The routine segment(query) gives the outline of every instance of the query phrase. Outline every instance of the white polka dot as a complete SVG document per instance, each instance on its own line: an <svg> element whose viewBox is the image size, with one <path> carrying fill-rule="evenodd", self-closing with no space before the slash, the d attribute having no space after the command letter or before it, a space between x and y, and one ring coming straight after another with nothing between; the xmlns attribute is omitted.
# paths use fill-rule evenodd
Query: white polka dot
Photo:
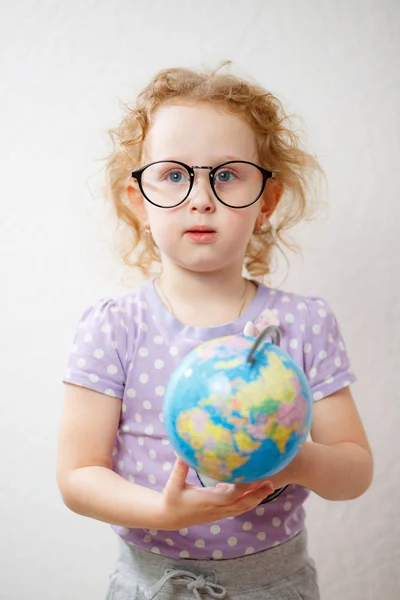
<svg viewBox="0 0 400 600"><path fill-rule="evenodd" d="M276 547L280 545L282 543L278 541L275 541L272 545L272 547Z"/></svg>
<svg viewBox="0 0 400 600"><path fill-rule="evenodd" d="M316 335L318 335L321 331L321 326L317 324L314 324L312 328L312 332Z"/></svg>
<svg viewBox="0 0 400 600"><path fill-rule="evenodd" d="M287 536L291 535L291 530L289 526L285 523L284 529Z"/></svg>
<svg viewBox="0 0 400 600"><path fill-rule="evenodd" d="M157 458L157 454L155 450L156 449L150 449L149 451L149 455L153 460Z"/></svg>
<svg viewBox="0 0 400 600"><path fill-rule="evenodd" d="M215 559L219 559L223 557L223 552L220 550L214 550L212 554L213 558Z"/></svg>
<svg viewBox="0 0 400 600"><path fill-rule="evenodd" d="M289 344L290 348L295 349L298 347L298 340L294 338L290 340Z"/></svg>
<svg viewBox="0 0 400 600"><path fill-rule="evenodd" d="M77 353L78 349L78 346L75 344L74 343L71 347L70 352L73 354Z"/></svg>
<svg viewBox="0 0 400 600"><path fill-rule="evenodd" d="M313 369L312 367L308 373L308 375L310 378L314 378L315 377L317 373L317 370L314 366Z"/></svg>
<svg viewBox="0 0 400 600"><path fill-rule="evenodd" d="M281 299L281 301L284 303L289 303L291 302L291 298L290 297L285 295L285 297L284 295Z"/></svg>
<svg viewBox="0 0 400 600"><path fill-rule="evenodd" d="M141 436L137 438L138 445L143 446L144 444L144 438Z"/></svg>
<svg viewBox="0 0 400 600"><path fill-rule="evenodd" d="M252 523L248 521L247 521L243 523L242 528L245 531L250 531L252 528Z"/></svg>
<svg viewBox="0 0 400 600"><path fill-rule="evenodd" d="M107 323L102 325L101 330L104 333L109 333L111 331L111 327L109 323L108 325Z"/></svg>
<svg viewBox="0 0 400 600"><path fill-rule="evenodd" d="M195 542L195 546L199 548L204 548L205 546L205 541L201 539L197 539Z"/></svg>
<svg viewBox="0 0 400 600"><path fill-rule="evenodd" d="M341 351L345 351L345 347L343 342L341 341L339 341L339 344L338 344Z"/></svg>
<svg viewBox="0 0 400 600"><path fill-rule="evenodd" d="M87 343L91 342L93 338L92 334L88 333L84 336L84 341Z"/></svg>
<svg viewBox="0 0 400 600"><path fill-rule="evenodd" d="M89 374L89 380L94 383L96 383L100 380L99 379L98 375L91 373L93 374Z"/></svg>
<svg viewBox="0 0 400 600"><path fill-rule="evenodd" d="M120 324L127 332L128 330L128 328L125 323L124 319L120 319Z"/></svg>
<svg viewBox="0 0 400 600"><path fill-rule="evenodd" d="M264 532L259 532L257 535L257 537L260 541L264 541L266 538L266 533Z"/></svg>
<svg viewBox="0 0 400 600"><path fill-rule="evenodd" d="M163 343L163 338L160 336L158 335L154 337L154 343L158 345L164 344Z"/></svg>
<svg viewBox="0 0 400 600"><path fill-rule="evenodd" d="M174 543L172 539L170 538L166 538L165 540L168 545L170 546L174 546Z"/></svg>
<svg viewBox="0 0 400 600"><path fill-rule="evenodd" d="M127 535L130 531L130 529L128 528L123 527L119 527L118 530L119 534L123 536Z"/></svg>
<svg viewBox="0 0 400 600"><path fill-rule="evenodd" d="M238 542L238 538L231 536L233 537L229 537L227 541L228 545L232 547L236 546Z"/></svg>
<svg viewBox="0 0 400 600"><path fill-rule="evenodd" d="M285 317L286 322L289 323L293 323L294 321L294 315L291 313L287 313Z"/></svg>
<svg viewBox="0 0 400 600"><path fill-rule="evenodd" d="M269 291L269 295L271 296L275 296L277 294L277 290L275 289L270 289Z"/></svg>
<svg viewBox="0 0 400 600"><path fill-rule="evenodd" d="M171 346L170 351L169 349L169 353L173 356L176 356L178 353L178 348L175 346Z"/></svg>
<svg viewBox="0 0 400 600"><path fill-rule="evenodd" d="M304 352L305 354L309 354L311 352L312 348L311 344L310 343L306 343L304 346Z"/></svg>
<svg viewBox="0 0 400 600"><path fill-rule="evenodd" d="M170 441L166 438L163 438L161 441L162 445L165 445L166 446L170 445Z"/></svg>
<svg viewBox="0 0 400 600"><path fill-rule="evenodd" d="M124 466L124 464L122 460L121 460L117 462L118 469L123 470Z"/></svg>
<svg viewBox="0 0 400 600"><path fill-rule="evenodd" d="M103 392L107 395L105 396L112 396L110 397L115 398L115 394L114 390L110 389L112 388L107 388L105 392Z"/></svg>
<svg viewBox="0 0 400 600"><path fill-rule="evenodd" d="M127 390L127 396L130 398L132 398L136 397L136 390L131 388Z"/></svg>
<svg viewBox="0 0 400 600"><path fill-rule="evenodd" d="M346 379L343 383L343 386L346 387L350 386L351 382L347 380Z"/></svg>
<svg viewBox="0 0 400 600"><path fill-rule="evenodd" d="M153 425L148 425L145 429L146 436L147 435L152 435L154 431L154 429Z"/></svg>
<svg viewBox="0 0 400 600"><path fill-rule="evenodd" d="M153 547L151 548L151 552L152 552L156 554L160 554L160 552L159 548L155 547Z"/></svg>
<svg viewBox="0 0 400 600"><path fill-rule="evenodd" d="M147 348L143 347L142 346L139 350L139 355L142 357L146 357L148 354L149 353Z"/></svg>
<svg viewBox="0 0 400 600"><path fill-rule="evenodd" d="M251 554L255 552L255 549L253 547L250 547L246 548L245 554L247 555Z"/></svg>
<svg viewBox="0 0 400 600"><path fill-rule="evenodd" d="M318 314L321 318L325 318L327 314L326 310L325 310L321 308L321 309L318 310Z"/></svg>
<svg viewBox="0 0 400 600"><path fill-rule="evenodd" d="M147 543L151 542L152 540L151 536L147 535L145 535L143 539L144 542Z"/></svg>
<svg viewBox="0 0 400 600"><path fill-rule="evenodd" d="M99 348L95 350L93 354L95 358L99 359L103 358L104 354L104 351L101 349Z"/></svg>
<svg viewBox="0 0 400 600"><path fill-rule="evenodd" d="M117 450L114 446L112 454L114 457L117 453Z"/></svg>
<svg viewBox="0 0 400 600"><path fill-rule="evenodd" d="M148 400L144 400L142 404L144 409L149 410L152 408L152 405L150 401Z"/></svg>
<svg viewBox="0 0 400 600"><path fill-rule="evenodd" d="M323 393L320 391L318 391L313 394L313 399L315 400L319 400L323 398Z"/></svg>
<svg viewBox="0 0 400 600"><path fill-rule="evenodd" d="M307 305L303 302L301 302L297 304L297 309L300 310L305 310L307 309Z"/></svg>
<svg viewBox="0 0 400 600"><path fill-rule="evenodd" d="M342 361L341 357L335 357L334 362L335 366L337 367L341 367L342 363Z"/></svg>
<svg viewBox="0 0 400 600"><path fill-rule="evenodd" d="M111 343L111 347L114 351L115 350L118 348L118 341L117 343L114 339Z"/></svg>
<svg viewBox="0 0 400 600"><path fill-rule="evenodd" d="M151 473L148 477L149 483L151 484L155 484L156 482L156 477L152 474Z"/></svg>
<svg viewBox="0 0 400 600"><path fill-rule="evenodd" d="M329 343L332 343L334 340L332 333L329 333L327 337Z"/></svg>
<svg viewBox="0 0 400 600"><path fill-rule="evenodd" d="M300 330L301 332L305 332L305 324L303 323L301 324L300 325Z"/></svg>
<svg viewBox="0 0 400 600"><path fill-rule="evenodd" d="M145 331L149 330L148 329L148 328L147 324L143 323L139 323L141 324L139 326L140 330Z"/></svg>
<svg viewBox="0 0 400 600"><path fill-rule="evenodd" d="M122 427L122 431L126 433L129 433L130 432L130 428L129 424L124 424Z"/></svg>
<svg viewBox="0 0 400 600"><path fill-rule="evenodd" d="M128 479L131 483L135 483L135 480L134 476L130 475L128 475Z"/></svg>
<svg viewBox="0 0 400 600"><path fill-rule="evenodd" d="M185 536L187 535L188 531L188 529L187 528L183 528L178 530L180 534L180 535Z"/></svg>
<svg viewBox="0 0 400 600"><path fill-rule="evenodd" d="M288 512L290 511L292 507L292 503L289 501L287 501L285 502L283 507L284 511Z"/></svg>
<svg viewBox="0 0 400 600"><path fill-rule="evenodd" d="M86 362L87 361L83 358L80 358L77 362L77 364L79 368L83 368L85 366Z"/></svg>
<svg viewBox="0 0 400 600"><path fill-rule="evenodd" d="M156 386L155 392L157 396L163 396L164 392L165 394L165 390L164 386L158 386L157 388Z"/></svg>
<svg viewBox="0 0 400 600"><path fill-rule="evenodd" d="M157 359L154 364L155 368L158 369L162 369L164 366L164 361L161 359Z"/></svg>
<svg viewBox="0 0 400 600"><path fill-rule="evenodd" d="M163 413L159 413L159 419L161 423L164 423L164 415Z"/></svg>
<svg viewBox="0 0 400 600"><path fill-rule="evenodd" d="M179 555L182 558L189 558L190 556L189 552L186 550L184 550L180 552Z"/></svg>
<svg viewBox="0 0 400 600"><path fill-rule="evenodd" d="M140 374L139 379L140 383L144 384L148 382L149 378L149 375L145 373L141 373L143 374Z"/></svg>
<svg viewBox="0 0 400 600"><path fill-rule="evenodd" d="M257 516L261 516L264 515L265 511L265 508L262 506L260 506L256 508L256 512L255 510Z"/></svg>
<svg viewBox="0 0 400 600"><path fill-rule="evenodd" d="M325 350L321 350L318 354L318 357L322 360L326 358L327 356L327 352Z"/></svg>
<svg viewBox="0 0 400 600"><path fill-rule="evenodd" d="M333 375L329 375L325 378L325 382L328 384L331 384L334 380L335 379L331 376Z"/></svg>
<svg viewBox="0 0 400 600"><path fill-rule="evenodd" d="M143 422L142 421L142 415L140 413L136 413L134 417L136 422L139 423Z"/></svg>
<svg viewBox="0 0 400 600"><path fill-rule="evenodd" d="M172 466L171 462L167 461L165 463L164 461L162 468L164 471L168 471L171 470Z"/></svg>
<svg viewBox="0 0 400 600"><path fill-rule="evenodd" d="M143 462L141 461L137 461L136 466L137 471L140 472L143 468Z"/></svg>
<svg viewBox="0 0 400 600"><path fill-rule="evenodd" d="M116 365L109 365L107 368L108 373L112 374L116 374L118 371L118 369Z"/></svg>
<svg viewBox="0 0 400 600"><path fill-rule="evenodd" d="M279 527L282 523L280 518L276 517L275 516L272 520L272 525L275 527Z"/></svg>
<svg viewBox="0 0 400 600"><path fill-rule="evenodd" d="M158 531L157 529L151 528L149 529L149 533L153 536L157 535Z"/></svg>
<svg viewBox="0 0 400 600"><path fill-rule="evenodd" d="M212 525L210 528L210 532L215 535L216 535L220 533L221 529L218 525Z"/></svg>
<svg viewBox="0 0 400 600"><path fill-rule="evenodd" d="M147 309L148 307L148 306L147 302L142 300L142 301L139 302L139 306L144 309Z"/></svg>

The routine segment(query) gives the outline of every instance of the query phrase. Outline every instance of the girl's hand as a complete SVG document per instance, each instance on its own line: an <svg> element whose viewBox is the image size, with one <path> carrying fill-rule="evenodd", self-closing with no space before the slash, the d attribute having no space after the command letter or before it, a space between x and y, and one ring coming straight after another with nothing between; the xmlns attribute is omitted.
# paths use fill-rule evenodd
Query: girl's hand
<svg viewBox="0 0 400 600"><path fill-rule="evenodd" d="M251 484L240 484L236 485L220 483L215 487L198 487L187 484L186 479L189 468L182 459L178 457L162 495L162 512L165 516L166 525L163 529L176 530L187 527L216 521L229 517L239 515L254 508L267 496L272 493L273 487L268 481L258 482Z"/></svg>

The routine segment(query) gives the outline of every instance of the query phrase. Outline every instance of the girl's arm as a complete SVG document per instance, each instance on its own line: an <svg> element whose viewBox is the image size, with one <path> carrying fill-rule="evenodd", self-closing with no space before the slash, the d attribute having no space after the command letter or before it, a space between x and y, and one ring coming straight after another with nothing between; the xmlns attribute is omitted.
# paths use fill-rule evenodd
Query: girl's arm
<svg viewBox="0 0 400 600"><path fill-rule="evenodd" d="M373 473L373 459L371 449L363 426L351 393L348 387L314 403L313 410L313 421L311 431L312 442L307 442L299 454L285 470L270 478L273 485L277 488L287 483L296 483L310 489L322 497L329 500L346 500L358 497L368 489L372 481Z"/></svg>
<svg viewBox="0 0 400 600"><path fill-rule="evenodd" d="M272 492L272 486L267 484L252 486L235 486L216 488L194 488L186 484L188 467L178 460L165 487L164 493L131 483L112 471L113 463L112 454L120 417L122 400L68 383L65 387L65 400L60 432L57 465L57 481L64 502L73 512L111 524L132 528L150 528L172 530L213 521L243 513L258 505L263 498Z"/></svg>

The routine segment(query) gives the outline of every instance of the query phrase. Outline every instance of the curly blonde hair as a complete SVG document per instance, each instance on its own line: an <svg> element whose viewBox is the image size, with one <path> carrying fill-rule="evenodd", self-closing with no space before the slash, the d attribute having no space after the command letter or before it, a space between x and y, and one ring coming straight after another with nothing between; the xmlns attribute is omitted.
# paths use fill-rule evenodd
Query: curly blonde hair
<svg viewBox="0 0 400 600"><path fill-rule="evenodd" d="M245 120L255 131L260 166L275 173L275 178L282 185L283 195L273 215L274 225L255 229L247 248L244 265L250 275L258 277L271 273L272 252L275 246L281 249L281 244L292 250L299 249L285 233L302 220L314 216L316 205L313 185L316 175L324 175L316 158L303 150L300 139L277 97L257 84L228 73L221 73L219 69L208 72L198 72L185 68L168 68L160 71L139 94L133 107L125 105L126 113L119 126L109 130L114 149L106 161L106 197L112 201L118 220L126 225L128 235L121 249L125 264L139 268L144 275L149 275L153 264L160 261L160 255L152 237L145 229L143 222L135 213L127 200L126 189L132 171L142 166L143 144L155 113L162 104L178 99L211 103L220 106Z"/></svg>

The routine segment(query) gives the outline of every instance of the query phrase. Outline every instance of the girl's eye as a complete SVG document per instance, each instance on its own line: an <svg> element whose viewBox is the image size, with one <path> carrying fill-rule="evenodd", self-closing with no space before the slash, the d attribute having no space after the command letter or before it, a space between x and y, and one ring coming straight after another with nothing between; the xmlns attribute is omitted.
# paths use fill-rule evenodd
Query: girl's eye
<svg viewBox="0 0 400 600"><path fill-rule="evenodd" d="M236 178L234 174L230 171L224 170L225 171L220 171L216 174L215 179L216 181L221 183L228 182L233 182Z"/></svg>
<svg viewBox="0 0 400 600"><path fill-rule="evenodd" d="M182 183L188 180L187 175L185 178L185 174L181 172L177 171L170 171L166 176L167 181L173 183Z"/></svg>

